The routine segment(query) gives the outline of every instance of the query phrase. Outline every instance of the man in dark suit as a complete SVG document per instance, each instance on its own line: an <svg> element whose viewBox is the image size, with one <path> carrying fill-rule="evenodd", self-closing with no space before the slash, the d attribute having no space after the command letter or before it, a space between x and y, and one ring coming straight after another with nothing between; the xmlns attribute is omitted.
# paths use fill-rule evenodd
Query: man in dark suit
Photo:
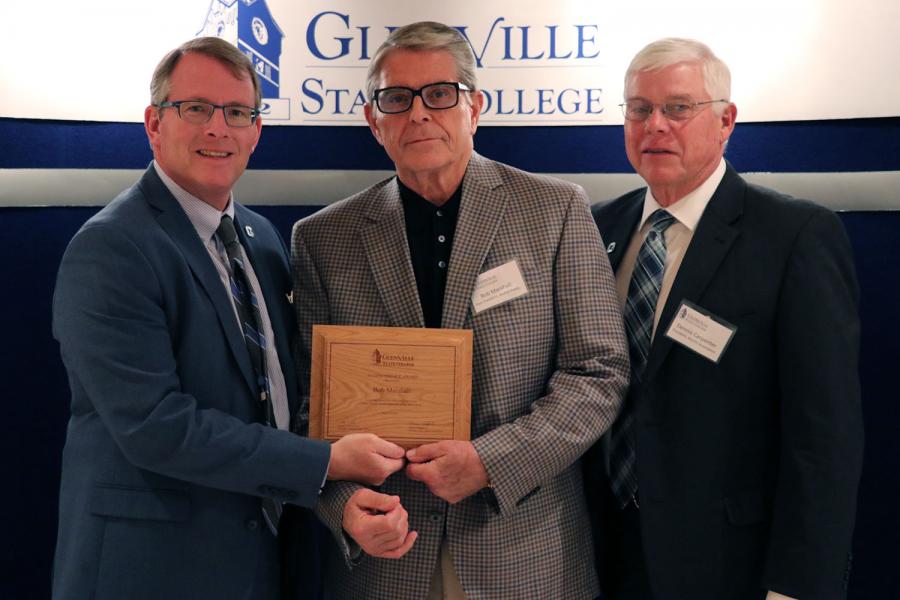
<svg viewBox="0 0 900 600"><path fill-rule="evenodd" d="M370 435L345 438L332 445L303 438L288 431L291 411L297 407L297 381L291 353L295 323L289 300L291 285L285 246L271 223L232 200L232 191L261 135L259 84L249 60L233 46L217 38L199 38L167 54L154 73L144 121L155 159L142 178L86 223L70 243L60 267L53 303L53 327L70 378L72 411L63 458L58 539L53 577L53 598L137 599L186 598L276 599L280 594L277 530L284 505L314 506L326 476L377 483L402 466L403 449ZM404 516L397 499L372 492L366 499L375 510Z"/></svg>
<svg viewBox="0 0 900 600"><path fill-rule="evenodd" d="M859 341L858 294L850 246L837 216L824 208L746 183L722 157L735 123L728 68L704 45L690 40L666 39L651 44L636 55L625 77L625 142L629 160L648 185L593 210L616 275L631 350L632 385L620 416L588 461L589 501L596 519L595 539L604 597L613 600L756 600L782 598L829 600L845 596L863 438L857 365Z"/></svg>

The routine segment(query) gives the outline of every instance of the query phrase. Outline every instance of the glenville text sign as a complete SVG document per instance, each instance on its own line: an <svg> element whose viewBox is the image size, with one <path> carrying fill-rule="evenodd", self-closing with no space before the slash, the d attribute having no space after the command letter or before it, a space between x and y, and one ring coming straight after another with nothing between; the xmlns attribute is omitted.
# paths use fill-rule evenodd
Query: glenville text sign
<svg viewBox="0 0 900 600"><path fill-rule="evenodd" d="M565 122L570 124L603 122L605 107L598 63L603 51L597 23L536 23L495 16L473 25L449 23L466 37L475 55L481 89L485 96L482 123L497 124L540 120ZM336 120L350 116L358 123L365 101L364 70L377 48L397 25L359 22L349 13L331 10L319 12L311 17L305 31L305 49L311 61L308 74L301 80L299 103L303 121Z"/></svg>

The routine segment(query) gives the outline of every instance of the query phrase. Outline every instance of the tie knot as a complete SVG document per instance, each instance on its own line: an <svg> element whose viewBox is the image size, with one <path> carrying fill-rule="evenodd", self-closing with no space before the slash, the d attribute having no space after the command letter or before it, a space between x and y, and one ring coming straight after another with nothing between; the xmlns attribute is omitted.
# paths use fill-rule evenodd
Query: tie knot
<svg viewBox="0 0 900 600"><path fill-rule="evenodd" d="M652 213L648 219L651 229L659 232L663 232L671 225L675 222L675 218L667 211L663 209L657 209Z"/></svg>
<svg viewBox="0 0 900 600"><path fill-rule="evenodd" d="M226 247L238 242L236 229L232 218L227 214L222 216L219 227L217 228L216 233L222 242Z"/></svg>

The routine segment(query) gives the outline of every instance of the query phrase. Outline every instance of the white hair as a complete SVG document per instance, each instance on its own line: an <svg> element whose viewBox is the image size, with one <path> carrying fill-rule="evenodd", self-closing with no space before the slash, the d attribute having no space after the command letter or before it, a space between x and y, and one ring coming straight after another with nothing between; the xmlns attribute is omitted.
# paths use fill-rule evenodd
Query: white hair
<svg viewBox="0 0 900 600"><path fill-rule="evenodd" d="M714 54L708 46L696 40L681 38L663 38L649 44L639 51L632 60L625 74L625 86L626 92L636 73L644 71L656 71L680 63L699 63L703 72L705 89L713 100L730 100L731 86L730 72L726 64ZM724 109L724 105L718 104L713 107L719 115Z"/></svg>

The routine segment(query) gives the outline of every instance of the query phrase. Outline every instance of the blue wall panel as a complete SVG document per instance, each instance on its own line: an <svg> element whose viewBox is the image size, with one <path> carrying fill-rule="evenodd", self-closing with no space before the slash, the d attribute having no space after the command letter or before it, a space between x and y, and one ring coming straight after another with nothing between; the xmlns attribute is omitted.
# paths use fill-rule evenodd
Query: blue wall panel
<svg viewBox="0 0 900 600"><path fill-rule="evenodd" d="M68 387L56 344L50 333L50 306L55 273L66 244L78 228L98 208L0 208L0 254L7 259L0 262L0 278L6 291L2 307L5 346L0 367L3 401L0 416L0 448L3 458L1 476L7 488L0 501L6 520L4 542L0 547L0 598L49 598L50 566L55 542L60 459L68 413ZM895 542L900 536L896 507L900 498L900 454L896 450L900 432L900 409L893 374L900 363L900 311L896 311L896 300L900 295L900 212L848 212L841 215L853 243L862 293L863 345L861 370L866 428L866 455L855 544L854 572L851 577L850 600L900 598ZM271 219L287 239L293 222L314 210L308 207L256 207Z"/></svg>
<svg viewBox="0 0 900 600"><path fill-rule="evenodd" d="M863 119L766 123L739 123L730 141L727 155L739 172L815 172L900 171L900 117ZM0 118L0 168L145 168L152 157L142 124L25 120ZM622 126L586 127L480 127L476 135L476 149L487 156L529 171L549 173L632 173L624 154ZM264 128L262 141L251 160L250 169L390 169L394 168L366 127L309 126L274 126Z"/></svg>

